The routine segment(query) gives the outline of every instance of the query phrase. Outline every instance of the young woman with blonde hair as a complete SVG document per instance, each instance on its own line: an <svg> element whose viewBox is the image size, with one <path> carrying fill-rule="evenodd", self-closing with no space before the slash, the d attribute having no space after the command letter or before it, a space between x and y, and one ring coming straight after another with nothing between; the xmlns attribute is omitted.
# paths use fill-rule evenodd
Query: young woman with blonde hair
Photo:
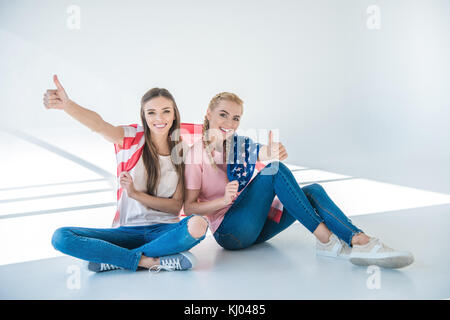
<svg viewBox="0 0 450 320"><path fill-rule="evenodd" d="M208 107L203 126L203 139L192 146L186 156L185 175L185 213L206 216L209 220L211 231L219 245L228 250L242 249L268 240L284 230L294 222L299 221L317 238L316 251L317 255L348 259L356 265L377 265L390 268L400 268L413 263L412 253L393 250L382 243L379 239L367 236L364 232L353 224L328 196L323 187L316 183L301 188L291 172L281 161L287 158L286 148L280 142L274 142L270 132L268 145L261 145L246 137L240 137L236 134L243 111L243 102L238 96L232 93L223 92L213 97ZM255 171L256 161L272 161L259 172ZM273 209L277 207L275 199L281 201L280 216L272 216Z"/></svg>
<svg viewBox="0 0 450 320"><path fill-rule="evenodd" d="M114 143L118 167L117 171L119 188L117 194L117 209L112 228L101 229L72 227L59 228L53 234L52 243L55 248L64 253L89 262L89 269L96 272L115 269L137 270L139 268L154 270L184 270L193 268L195 258L187 251L204 239L208 225L206 220L200 216L190 216L180 220L179 214L183 204L184 184L184 165L172 157L172 148L180 142L179 130L180 126L180 115L173 96L165 89L153 88L142 96L140 114L142 125L114 126L106 122L95 112L81 107L70 99L56 76L54 76L55 90L48 90L44 95L44 104L47 109L60 109L93 131L101 135L110 142Z"/></svg>

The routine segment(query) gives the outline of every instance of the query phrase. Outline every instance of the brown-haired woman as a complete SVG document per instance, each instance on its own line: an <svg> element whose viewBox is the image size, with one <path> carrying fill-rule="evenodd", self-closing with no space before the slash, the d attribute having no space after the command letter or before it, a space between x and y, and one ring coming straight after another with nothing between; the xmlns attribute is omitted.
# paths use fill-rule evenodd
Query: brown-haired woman
<svg viewBox="0 0 450 320"><path fill-rule="evenodd" d="M173 96L166 89L154 88L150 90L142 97L140 114L142 125L114 126L105 121L95 112L84 108L71 101L55 74L53 79L57 89L47 91L44 95L44 104L47 109L61 109L78 121L114 144L117 158L119 184L117 209L112 228L103 229L72 227L59 228L53 233L52 242L54 248L64 253L89 262L88 269L97 272L116 269L136 270L142 268L153 270L185 270L194 267L195 257L187 251L204 239L208 226L207 220L200 216L190 216L180 220L179 215L183 204L184 190L184 164L173 156L183 156L173 153L172 149L180 140L179 132L180 124L180 115Z"/></svg>

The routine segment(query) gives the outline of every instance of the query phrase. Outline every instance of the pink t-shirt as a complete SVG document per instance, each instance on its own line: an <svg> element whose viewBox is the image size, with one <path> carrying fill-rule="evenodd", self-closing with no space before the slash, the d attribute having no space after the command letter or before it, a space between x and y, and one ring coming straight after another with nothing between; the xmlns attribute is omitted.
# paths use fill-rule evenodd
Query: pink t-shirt
<svg viewBox="0 0 450 320"><path fill-rule="evenodd" d="M186 189L195 190L200 190L197 201L204 202L214 200L224 196L226 184L229 182L227 174L227 164L223 160L223 153L213 151L212 155L217 167L212 164L208 155L203 148L202 139L198 139L190 148L187 153L185 160L185 185ZM214 233L220 225L223 220L226 213L232 205L232 203L210 214L206 215L209 221L209 226L212 233ZM268 213L268 218L279 224L283 210L283 206L276 195ZM257 163L251 180L255 178L259 170L263 168L265 164ZM242 193L250 183L250 181L238 194Z"/></svg>
<svg viewBox="0 0 450 320"><path fill-rule="evenodd" d="M224 196L226 186L229 181L227 175L227 167L226 163L223 163L223 154L213 150L213 158L216 164L216 168L211 162L202 144L202 140L199 140L191 146L186 156L185 163L185 183L187 189L196 190L200 190L198 201L203 202L214 200ZM231 204L206 216L209 221L209 226L213 234L216 231L223 219L225 214L231 206Z"/></svg>

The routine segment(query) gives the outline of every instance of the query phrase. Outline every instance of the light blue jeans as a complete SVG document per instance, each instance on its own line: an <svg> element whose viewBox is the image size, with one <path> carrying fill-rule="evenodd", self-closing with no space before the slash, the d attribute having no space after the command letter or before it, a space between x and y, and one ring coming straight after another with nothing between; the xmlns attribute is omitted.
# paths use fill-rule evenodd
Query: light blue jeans
<svg viewBox="0 0 450 320"><path fill-rule="evenodd" d="M164 223L146 226L126 227L103 229L72 227L65 227L57 229L54 233L52 239L52 244L55 249L63 253L86 261L110 264L131 270L137 270L142 254L148 257L159 257L173 254L188 250L196 245L205 238L205 235L199 238L192 237L188 230L187 222L195 215L191 215L176 223Z"/></svg>
<svg viewBox="0 0 450 320"><path fill-rule="evenodd" d="M266 241L273 237L297 220L302 224L313 234L319 224L323 222L335 235L351 246L352 236L363 231L353 225L351 221L336 205L328 196L323 187L316 183L301 188L290 170L282 162L272 162L263 169L259 173L241 193L227 212L222 222L214 234L216 240L223 248L232 250L245 248L257 243ZM283 215L278 223L266 217L276 194L283 205Z"/></svg>

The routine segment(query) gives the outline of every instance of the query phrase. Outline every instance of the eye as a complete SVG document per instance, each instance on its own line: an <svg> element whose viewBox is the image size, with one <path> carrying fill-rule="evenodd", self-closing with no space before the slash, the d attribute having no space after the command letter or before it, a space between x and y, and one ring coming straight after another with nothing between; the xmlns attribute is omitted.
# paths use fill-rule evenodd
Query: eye
<svg viewBox="0 0 450 320"><path fill-rule="evenodd" d="M240 120L240 118L238 117L236 117L232 120L239 122Z"/></svg>
<svg viewBox="0 0 450 320"><path fill-rule="evenodd" d="M227 115L225 113L221 113L220 116L224 118L226 118Z"/></svg>
<svg viewBox="0 0 450 320"><path fill-rule="evenodd" d="M151 111L146 114L152 115L156 113L152 111Z"/></svg>
<svg viewBox="0 0 450 320"><path fill-rule="evenodd" d="M165 110L164 113L170 113L170 110Z"/></svg>

